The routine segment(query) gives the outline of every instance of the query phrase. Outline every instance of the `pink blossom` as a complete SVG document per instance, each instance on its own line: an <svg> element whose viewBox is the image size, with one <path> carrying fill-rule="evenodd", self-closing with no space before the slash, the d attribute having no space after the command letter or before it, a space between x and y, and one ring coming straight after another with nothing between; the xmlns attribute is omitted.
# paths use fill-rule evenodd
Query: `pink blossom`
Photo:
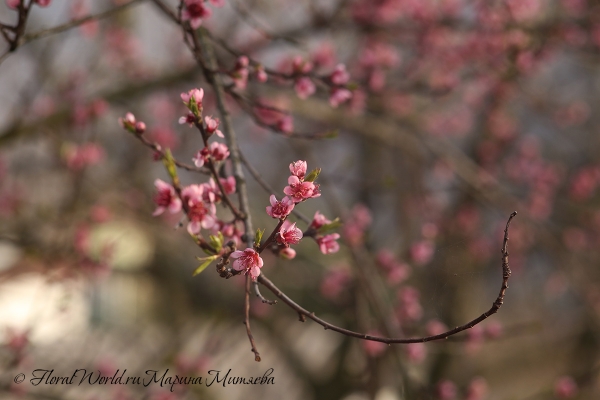
<svg viewBox="0 0 600 400"><path fill-rule="evenodd" d="M81 18L86 16L90 14L89 6L82 0L78 0L72 4L70 12L72 20ZM93 19L85 23L80 26L80 30L84 36L91 37L95 36L98 32L99 24L98 20Z"/></svg>
<svg viewBox="0 0 600 400"><path fill-rule="evenodd" d="M221 143L213 142L208 148L204 148L197 152L195 156L192 159L194 163L197 167L202 167L208 160L209 155L215 161L222 161L228 157L230 153L227 146Z"/></svg>
<svg viewBox="0 0 600 400"><path fill-rule="evenodd" d="M556 382L554 387L554 391L557 397L561 399L567 399L575 397L578 391L578 386L572 377L568 376L561 376Z"/></svg>
<svg viewBox="0 0 600 400"><path fill-rule="evenodd" d="M296 227L296 223L292 223L287 220L282 223L281 228L276 237L277 243L288 246L291 244L298 244L303 236L302 231Z"/></svg>
<svg viewBox="0 0 600 400"><path fill-rule="evenodd" d="M45 7L50 5L51 1L52 0L35 0L36 3L41 7Z"/></svg>
<svg viewBox="0 0 600 400"><path fill-rule="evenodd" d="M282 117L276 122L276 128L282 132L287 133L292 133L293 131L293 120L291 116L287 115Z"/></svg>
<svg viewBox="0 0 600 400"><path fill-rule="evenodd" d="M312 221L309 227L316 230L323 226L324 225L329 224L333 221L331 221L318 211L316 211Z"/></svg>
<svg viewBox="0 0 600 400"><path fill-rule="evenodd" d="M344 64L338 64L333 72L330 77L331 82L336 85L343 85L347 84L350 78L349 74L346 70L346 68Z"/></svg>
<svg viewBox="0 0 600 400"><path fill-rule="evenodd" d="M268 76L263 66L261 65L259 65L255 67L255 71L254 71L257 81L263 83L267 82L268 78Z"/></svg>
<svg viewBox="0 0 600 400"><path fill-rule="evenodd" d="M193 29L197 29L202 23L202 19L210 17L212 15L212 11L206 7L203 0L185 0L185 9L182 13L182 21L190 21L190 25Z"/></svg>
<svg viewBox="0 0 600 400"><path fill-rule="evenodd" d="M300 99L306 99L310 96L315 93L316 89L315 85L309 77L304 76L296 80L294 88L297 94Z"/></svg>
<svg viewBox="0 0 600 400"><path fill-rule="evenodd" d="M503 327L501 323L496 321L492 321L486 326L485 330L485 334L488 338L492 339L496 339L502 336L503 332Z"/></svg>
<svg viewBox="0 0 600 400"><path fill-rule="evenodd" d="M352 97L352 93L350 90L343 88L333 88L330 95L329 100L330 105L334 108L337 108L341 104L351 99Z"/></svg>
<svg viewBox="0 0 600 400"><path fill-rule="evenodd" d="M191 198L188 203L188 214L189 222L187 227L188 233L195 235L199 233L202 228L206 229L210 229L215 223L215 217L210 214L210 208L206 206L204 202L199 200L195 198Z"/></svg>
<svg viewBox="0 0 600 400"><path fill-rule="evenodd" d="M226 178L220 178L220 182L223 188L223 189L227 195L232 194L236 192L236 182L235 177L231 176L230 176Z"/></svg>
<svg viewBox="0 0 600 400"><path fill-rule="evenodd" d="M425 240L414 243L411 245L410 250L411 257L417 265L424 265L430 262L433 257L434 251L434 245L431 241Z"/></svg>
<svg viewBox="0 0 600 400"><path fill-rule="evenodd" d="M470 383L467 390L466 400L482 400L487 395L488 391L488 386L486 380L482 377L475 377Z"/></svg>
<svg viewBox="0 0 600 400"><path fill-rule="evenodd" d="M105 156L104 149L99 144L93 143L86 143L78 146L78 145L68 143L63 146L63 156L68 168L75 171L80 170L90 165L97 164L102 161Z"/></svg>
<svg viewBox="0 0 600 400"><path fill-rule="evenodd" d="M398 312L400 319L412 321L417 321L421 318L423 314L423 310L419 300L420 294L418 290L410 286L406 286L398 292L398 297L400 304L398 308Z"/></svg>
<svg viewBox="0 0 600 400"><path fill-rule="evenodd" d="M299 160L290 164L289 168L292 175L296 176L297 177L301 180L303 180L305 176L307 169L307 162L305 161Z"/></svg>
<svg viewBox="0 0 600 400"><path fill-rule="evenodd" d="M231 254L230 258L236 259L233 263L233 268L237 271L243 271L246 275L250 274L251 278L255 281L260 274L260 269L263 265L263 261L259 254L255 250L247 247L244 251L235 251Z"/></svg>
<svg viewBox="0 0 600 400"><path fill-rule="evenodd" d="M161 214L168 209L170 213L174 214L181 210L181 200L177 196L174 188L170 185L159 179L155 179L155 186L158 191L154 198L154 202L158 205L152 216L157 216Z"/></svg>
<svg viewBox="0 0 600 400"><path fill-rule="evenodd" d="M284 193L292 198L295 203L301 202L310 198L319 197L320 195L319 189L319 185L316 185L312 182L303 182L296 176L291 175L288 179L289 186L284 187Z"/></svg>
<svg viewBox="0 0 600 400"><path fill-rule="evenodd" d="M369 340L362 341L363 347L368 356L375 358L379 356L384 353L387 347L387 344L381 342ZM381 333L377 331L369 331L368 334L372 336L381 336Z"/></svg>
<svg viewBox="0 0 600 400"><path fill-rule="evenodd" d="M410 361L417 364L422 362L425 358L427 354L427 349L424 343L410 343L405 348L408 359Z"/></svg>
<svg viewBox="0 0 600 400"><path fill-rule="evenodd" d="M29 337L30 333L29 330L19 331L15 329L9 328L7 330L7 336L6 345L13 353L18 354L22 353L23 351L29 343Z"/></svg>
<svg viewBox="0 0 600 400"><path fill-rule="evenodd" d="M293 209L295 204L289 197L285 196L281 201L277 201L275 195L270 195L270 202L271 206L266 207L267 214L273 218L281 219L286 217L290 214Z"/></svg>
<svg viewBox="0 0 600 400"><path fill-rule="evenodd" d="M349 272L346 268L338 267L328 271L324 277L320 286L320 291L323 296L329 299L334 300L338 298L347 288L351 280L351 276Z"/></svg>
<svg viewBox="0 0 600 400"><path fill-rule="evenodd" d="M441 334L447 331L448 327L442 322L438 320L434 319L429 321L428 321L426 325L426 330L427 334L432 336Z"/></svg>
<svg viewBox="0 0 600 400"><path fill-rule="evenodd" d="M9 8L13 9L17 9L21 3L23 1L21 0L6 0L6 3Z"/></svg>
<svg viewBox="0 0 600 400"><path fill-rule="evenodd" d="M184 116L180 117L178 121L180 125L181 124L185 124L187 123L190 127L194 126L194 125L197 120L196 116L191 112L189 112Z"/></svg>
<svg viewBox="0 0 600 400"><path fill-rule="evenodd" d="M142 121L138 121L135 125L135 133L139 135L142 135L146 130L146 124Z"/></svg>
<svg viewBox="0 0 600 400"><path fill-rule="evenodd" d="M179 141L177 136L175 132L171 127L165 126L159 126L150 130L147 135L150 140L158 144L162 148L176 149L179 145ZM136 132L139 127L138 127L136 123Z"/></svg>
<svg viewBox="0 0 600 400"><path fill-rule="evenodd" d="M120 117L118 120L119 125L123 128L131 131L135 129L136 119L134 115L130 112L127 112L125 116L126 117Z"/></svg>
<svg viewBox="0 0 600 400"><path fill-rule="evenodd" d="M279 255L284 258L290 260L296 257L296 252L294 249L287 247L285 248L284 248L279 251Z"/></svg>
<svg viewBox="0 0 600 400"><path fill-rule="evenodd" d="M400 283L406 280L410 274L410 270L408 265L404 263L394 263L388 271L387 278L391 285L395 285Z"/></svg>
<svg viewBox="0 0 600 400"><path fill-rule="evenodd" d="M436 390L437 394L439 400L452 400L456 399L457 394L457 390L456 386L452 381L448 380L444 380L439 382L436 386Z"/></svg>
<svg viewBox="0 0 600 400"><path fill-rule="evenodd" d="M329 254L336 253L339 249L339 245L337 241L341 235L334 233L322 237L317 239L317 243L321 252L324 254Z"/></svg>
<svg viewBox="0 0 600 400"><path fill-rule="evenodd" d="M212 118L212 116L206 116L205 118L206 130L209 135L215 134L223 139L224 137L223 133L218 129L218 127L221 121L217 118Z"/></svg>
<svg viewBox="0 0 600 400"><path fill-rule="evenodd" d="M186 93L180 93L181 98L186 106L194 113L194 105L198 110L202 110L202 104L204 93L203 89L194 88Z"/></svg>
<svg viewBox="0 0 600 400"><path fill-rule="evenodd" d="M225 0L209 0L212 5L219 8L224 6L225 4Z"/></svg>
<svg viewBox="0 0 600 400"><path fill-rule="evenodd" d="M217 185L213 178L209 178L209 182L198 185L203 188L203 201L213 204L218 202L221 200L219 190Z"/></svg>
<svg viewBox="0 0 600 400"><path fill-rule="evenodd" d="M307 74L312 71L313 67L313 65L311 61L307 61L302 59L300 56L297 56L293 58L292 63L292 67L295 74Z"/></svg>
<svg viewBox="0 0 600 400"><path fill-rule="evenodd" d="M244 55L237 58L234 70L229 74L233 80L235 87L243 91L247 86L249 71L248 64L249 66L249 60L247 56Z"/></svg>
<svg viewBox="0 0 600 400"><path fill-rule="evenodd" d="M204 194L204 185L192 184L187 186L182 189L181 196L186 205L192 202L203 201L204 199L203 192Z"/></svg>
<svg viewBox="0 0 600 400"><path fill-rule="evenodd" d="M331 68L335 64L336 58L335 52L333 47L331 43L325 42L318 48L312 53L311 57L315 67Z"/></svg>

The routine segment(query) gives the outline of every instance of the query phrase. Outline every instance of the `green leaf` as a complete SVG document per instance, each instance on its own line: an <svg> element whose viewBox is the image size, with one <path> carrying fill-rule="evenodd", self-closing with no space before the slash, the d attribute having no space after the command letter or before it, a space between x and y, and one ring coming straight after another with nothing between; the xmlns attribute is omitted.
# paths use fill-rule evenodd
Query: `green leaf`
<svg viewBox="0 0 600 400"><path fill-rule="evenodd" d="M255 247L260 247L260 246L265 229L257 229L254 243L255 245Z"/></svg>
<svg viewBox="0 0 600 400"><path fill-rule="evenodd" d="M213 256L201 258L202 257L196 257L199 261L203 261L201 265L197 267L193 274L193 276L195 276L199 274L205 270L211 262L215 260L219 257L220 256L216 255Z"/></svg>
<svg viewBox="0 0 600 400"><path fill-rule="evenodd" d="M178 182L177 172L175 162L171 152L170 149L167 148L164 153L163 162L166 168L169 175L174 182Z"/></svg>
<svg viewBox="0 0 600 400"><path fill-rule="evenodd" d="M222 250L224 238L223 234L219 231L217 236L213 235L209 235L209 243L218 253Z"/></svg>
<svg viewBox="0 0 600 400"><path fill-rule="evenodd" d="M310 173L305 176L304 181L311 182L315 181L319 175L321 171L321 168L317 168L313 170Z"/></svg>
<svg viewBox="0 0 600 400"><path fill-rule="evenodd" d="M337 218L335 219L329 223L324 225L317 229L317 233L320 234L327 234L332 232L336 230L340 227L342 226L342 222Z"/></svg>

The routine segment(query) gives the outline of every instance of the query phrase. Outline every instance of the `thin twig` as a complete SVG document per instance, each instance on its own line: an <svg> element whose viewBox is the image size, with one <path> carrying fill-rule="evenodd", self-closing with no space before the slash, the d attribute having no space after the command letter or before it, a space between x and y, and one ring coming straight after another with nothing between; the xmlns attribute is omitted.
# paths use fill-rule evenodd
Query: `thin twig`
<svg viewBox="0 0 600 400"><path fill-rule="evenodd" d="M245 157L241 151L239 154L242 162L246 168L250 173L255 180L264 190L270 194L274 194L275 190L265 181L257 170L248 161ZM293 208L292 213L307 224L311 222L311 219L294 209Z"/></svg>
<svg viewBox="0 0 600 400"><path fill-rule="evenodd" d="M247 335L251 344L251 350L255 355L255 361L260 362L261 360L260 355L256 347L254 339L251 331L250 324L250 318L249 314L250 308L250 288L251 276L247 274L246 278L245 293L245 314L244 323L246 327Z"/></svg>
<svg viewBox="0 0 600 400"><path fill-rule="evenodd" d="M269 300L264 297L261 293L258 284L258 282L254 281L253 280L254 290L254 291L256 295L261 301L261 302L266 304L273 305L277 304L279 302L276 300Z"/></svg>
<svg viewBox="0 0 600 400"><path fill-rule="evenodd" d="M414 338L389 338L370 335L356 332L339 327L319 318L312 312L310 312L299 305L286 295L263 274L258 277L258 282L264 285L286 304L301 315L308 317L322 326L326 329L329 329L347 336L390 344L399 344L420 343L444 339L473 327L497 312L503 304L506 291L508 287L508 279L510 278L511 272L508 261L508 234L510 222L517 214L516 210L510 216L505 226L503 245L501 250L502 256L502 284L498 295L491 308L476 318L465 324L437 335Z"/></svg>
<svg viewBox="0 0 600 400"><path fill-rule="evenodd" d="M161 147L156 143L150 141L142 135L134 134L135 137L142 142L142 143L156 152L163 158L165 157L165 154ZM174 160L175 165L180 168L193 172L202 173L207 175L211 173L205 169L196 167L176 160Z"/></svg>

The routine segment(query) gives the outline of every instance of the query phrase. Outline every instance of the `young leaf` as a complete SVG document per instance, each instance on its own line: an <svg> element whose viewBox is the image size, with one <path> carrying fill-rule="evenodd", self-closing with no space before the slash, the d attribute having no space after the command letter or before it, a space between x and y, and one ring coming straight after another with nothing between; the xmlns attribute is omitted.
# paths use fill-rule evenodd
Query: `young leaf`
<svg viewBox="0 0 600 400"><path fill-rule="evenodd" d="M163 164L164 164L173 182L178 182L177 172L174 159L171 153L170 149L167 148L165 151L163 160Z"/></svg>
<svg viewBox="0 0 600 400"><path fill-rule="evenodd" d="M257 229L254 243L256 248L260 247L260 246L265 229Z"/></svg>
<svg viewBox="0 0 600 400"><path fill-rule="evenodd" d="M321 171L321 168L317 168L313 170L310 173L305 176L304 181L308 182L312 182L316 180L319 175Z"/></svg>
<svg viewBox="0 0 600 400"><path fill-rule="evenodd" d="M201 265L197 267L193 274L194 277L204 271L212 261L216 260L219 256L218 255L214 255L214 256L207 257L201 258L202 257L197 257L198 261L203 261Z"/></svg>
<svg viewBox="0 0 600 400"><path fill-rule="evenodd" d="M327 224L322 225L321 227L317 229L317 233L320 234L327 234L332 232L336 230L340 227L341 227L342 223L339 219L340 218L335 218L334 220Z"/></svg>
<svg viewBox="0 0 600 400"><path fill-rule="evenodd" d="M219 231L217 236L213 235L209 235L209 243L218 253L222 250L224 238L221 232Z"/></svg>

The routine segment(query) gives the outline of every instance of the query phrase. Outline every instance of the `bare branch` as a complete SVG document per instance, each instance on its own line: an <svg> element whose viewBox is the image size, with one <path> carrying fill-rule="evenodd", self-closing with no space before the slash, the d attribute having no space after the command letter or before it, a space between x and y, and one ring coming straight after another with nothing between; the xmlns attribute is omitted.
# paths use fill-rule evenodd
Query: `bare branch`
<svg viewBox="0 0 600 400"><path fill-rule="evenodd" d="M328 322L318 317L313 313L303 308L286 295L263 274L258 277L258 282L264 285L286 304L301 315L309 318L326 328L347 336L390 344L399 344L420 343L444 339L473 327L497 312L503 304L504 299L511 273L508 261L508 232L510 223L517 214L516 210L510 216L506 224L502 249L502 282L499 294L490 309L482 314L478 317L465 324L437 335L414 338L389 338L370 335L356 332L339 327Z"/></svg>

